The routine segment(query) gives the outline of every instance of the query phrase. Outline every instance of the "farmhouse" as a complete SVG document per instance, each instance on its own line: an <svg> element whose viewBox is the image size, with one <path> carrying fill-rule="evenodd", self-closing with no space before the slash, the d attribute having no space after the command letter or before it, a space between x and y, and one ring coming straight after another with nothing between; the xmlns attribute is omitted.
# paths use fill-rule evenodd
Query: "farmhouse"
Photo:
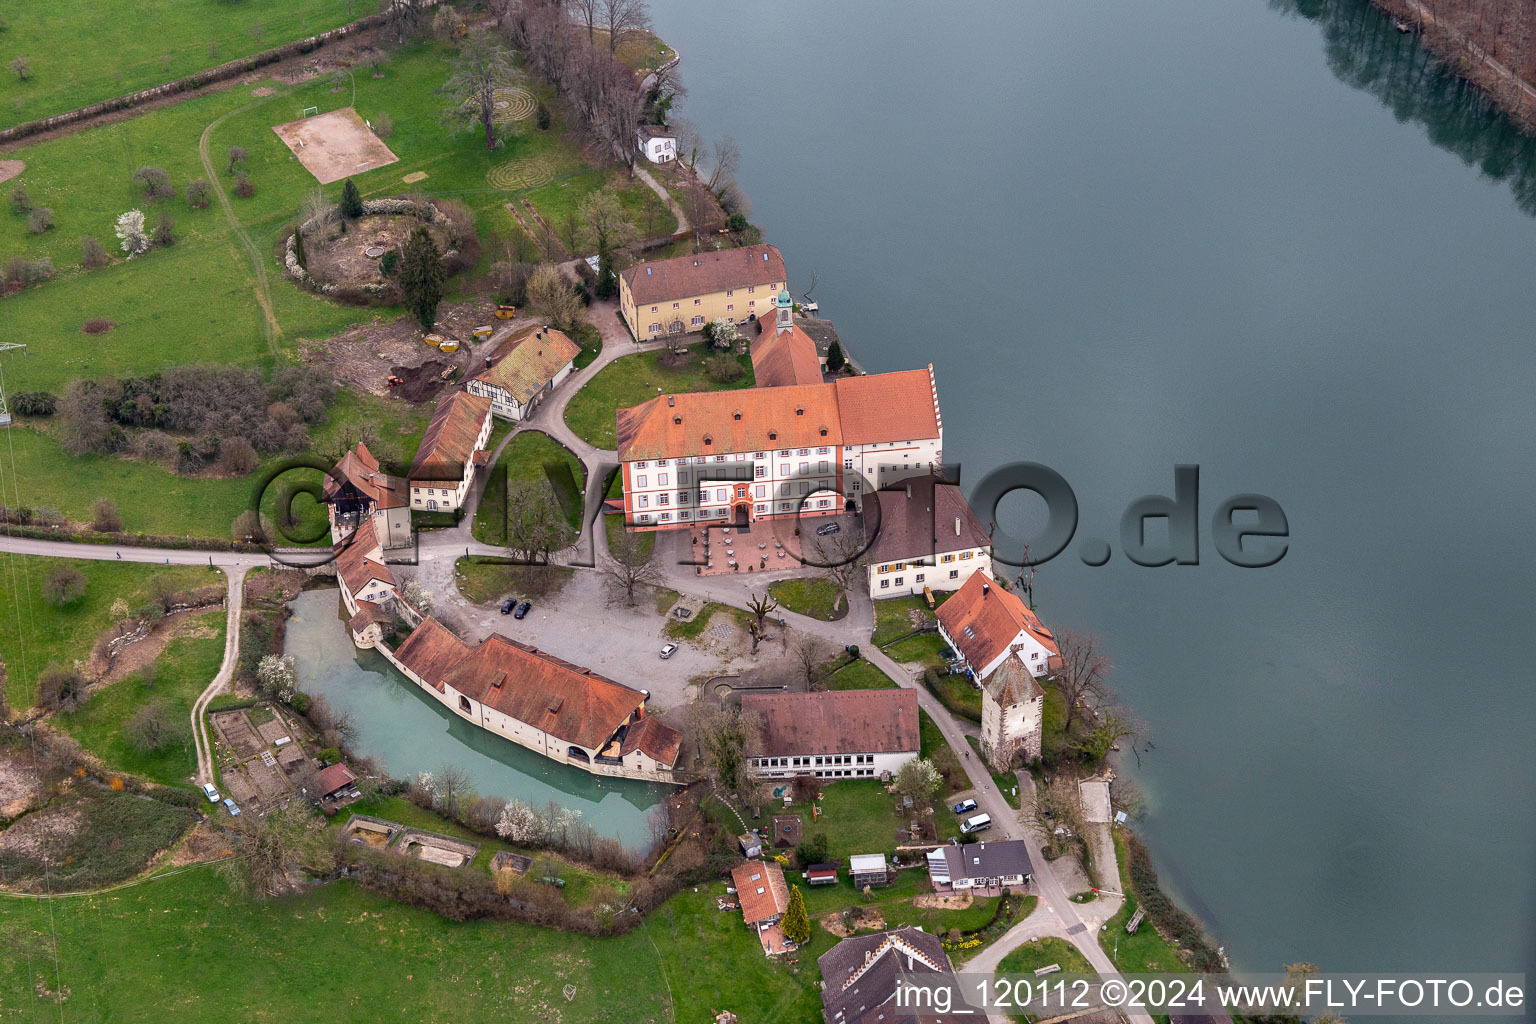
<svg viewBox="0 0 1536 1024"><path fill-rule="evenodd" d="M637 147L649 162L657 164L667 163L676 159L678 154L678 137L672 130L663 125L643 125L636 131Z"/></svg>
<svg viewBox="0 0 1536 1024"><path fill-rule="evenodd" d="M430 421L408 475L412 511L452 511L461 507L468 492L477 465L483 463L488 453L483 450L491 432L492 402L490 398L460 391L441 398Z"/></svg>
<svg viewBox="0 0 1536 1024"><path fill-rule="evenodd" d="M867 555L867 574L870 596L874 599L908 596L922 593L926 587L936 591L958 591L979 568L990 565L991 539L957 486L927 474L874 493L877 509L866 517L866 529L876 533Z"/></svg>
<svg viewBox="0 0 1536 1024"><path fill-rule="evenodd" d="M823 979L822 996L826 1024L923 1024L975 1016L955 979L952 966L939 938L913 926L846 938L816 960ZM897 990L910 983L940 1001L925 999L920 1006L901 1006L897 1000ZM941 1016L933 1011L936 1005L947 1005L952 1012Z"/></svg>
<svg viewBox="0 0 1536 1024"><path fill-rule="evenodd" d="M917 757L920 749L917 693L909 689L883 689L761 694L749 693L742 696L742 712L757 715L761 722L759 748L751 751L758 774L766 778L782 778L812 774L824 779L879 776L897 772L902 765Z"/></svg>
<svg viewBox="0 0 1536 1024"><path fill-rule="evenodd" d="M428 617L392 652L382 645L379 650L424 691L460 717L557 762L574 765L594 774L670 781L681 743L681 734L646 712L647 691L633 689L495 633L473 649L435 619Z"/></svg>
<svg viewBox="0 0 1536 1024"><path fill-rule="evenodd" d="M1032 676L1038 677L1060 668L1060 654L1055 638L1018 596L1002 588L986 571L974 573L957 592L941 605L937 613L941 636L957 652L971 678L981 685L1014 653Z"/></svg>
<svg viewBox="0 0 1536 1024"><path fill-rule="evenodd" d="M382 547L393 548L408 545L411 537L410 513L405 481L382 472L376 459L364 443L359 442L355 448L346 452L325 477L322 488L322 500L326 504L332 537L338 541L348 535L365 520L373 519Z"/></svg>
<svg viewBox="0 0 1536 1024"><path fill-rule="evenodd" d="M619 275L620 312L636 340L701 331L708 321L725 317L742 324L770 311L775 294L787 285L787 274L781 252L773 245L762 244L636 264Z"/></svg>
<svg viewBox="0 0 1536 1024"><path fill-rule="evenodd" d="M926 858L929 874L935 891L968 890L979 896L1000 896L1003 892L1022 890L1032 876L1032 865L1025 842L1020 839L959 845L946 845L929 851Z"/></svg>
<svg viewBox="0 0 1536 1024"><path fill-rule="evenodd" d="M868 492L914 476L930 474L942 464L942 424L931 364L927 369L843 378L832 382L758 387L743 390L662 395L641 405L617 411L618 458L622 462L625 524L639 530L687 527L699 522L744 526L762 520L832 514L858 507Z"/></svg>
<svg viewBox="0 0 1536 1024"><path fill-rule="evenodd" d="M545 327L525 329L504 342L493 355L486 358L486 368L465 382L465 389L469 394L490 398L492 413L496 416L515 421L523 419L571 373L581 347L562 332Z"/></svg>

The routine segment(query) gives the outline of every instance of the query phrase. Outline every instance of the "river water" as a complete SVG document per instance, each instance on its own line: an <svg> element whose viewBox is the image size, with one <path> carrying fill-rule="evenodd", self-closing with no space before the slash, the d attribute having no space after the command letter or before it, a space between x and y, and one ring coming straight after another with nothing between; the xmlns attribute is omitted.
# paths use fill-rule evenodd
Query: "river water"
<svg viewBox="0 0 1536 1024"><path fill-rule="evenodd" d="M1078 535L1114 541L1110 563L1090 569L1072 548L1037 574L1036 604L1049 622L1101 633L1114 659L1116 685L1146 721L1154 748L1135 769L1150 806L1143 828L1165 881L1204 918L1239 968L1268 971L1303 958L1330 970L1519 970L1536 961L1536 763L1531 511L1536 505L1536 288L1534 147L1426 63L1415 42L1358 2L1055 0L779 0L650 0L657 31L683 54L683 117L741 144L740 182L768 239L783 248L796 292L809 286L854 353L873 371L936 364L949 462L962 462L966 482L1014 459L1046 463L1070 481L1082 509ZM1172 494L1174 464L1200 465L1201 564L1150 569L1129 564L1118 545L1120 511L1144 493ZM1207 525L1218 502L1236 492L1262 492L1283 506L1293 532L1289 554L1272 569L1237 569L1216 555ZM1039 504L1006 498L999 520L1019 537L1040 525Z"/></svg>
<svg viewBox="0 0 1536 1024"><path fill-rule="evenodd" d="M354 648L339 613L339 591L328 589L302 593L294 602L285 637L285 652L297 659L302 691L324 695L333 706L350 714L357 725L356 749L377 758L393 778L409 778L420 772L436 772L447 763L466 771L480 795L519 799L540 810L550 801L581 812L582 822L638 851L649 845L647 813L669 787L635 781L602 778L553 762L464 721L424 694L379 654Z"/></svg>

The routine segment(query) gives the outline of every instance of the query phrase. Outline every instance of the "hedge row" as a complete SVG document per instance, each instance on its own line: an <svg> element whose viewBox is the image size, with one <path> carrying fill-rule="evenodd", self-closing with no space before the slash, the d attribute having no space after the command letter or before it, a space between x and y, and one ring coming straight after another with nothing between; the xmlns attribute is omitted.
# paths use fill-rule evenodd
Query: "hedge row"
<svg viewBox="0 0 1536 1024"><path fill-rule="evenodd" d="M1191 966L1200 971L1217 971L1222 969L1221 954L1207 942L1200 924L1194 917L1177 906L1161 889L1147 849L1133 833L1126 831L1124 835L1129 863L1128 870L1132 893L1147 916L1160 932L1170 937L1187 952Z"/></svg>

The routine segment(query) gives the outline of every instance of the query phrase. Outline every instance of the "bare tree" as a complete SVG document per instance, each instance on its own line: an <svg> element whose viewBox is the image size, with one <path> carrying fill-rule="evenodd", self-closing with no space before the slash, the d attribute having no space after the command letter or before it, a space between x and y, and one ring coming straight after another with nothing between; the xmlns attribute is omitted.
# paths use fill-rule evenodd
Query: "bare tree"
<svg viewBox="0 0 1536 1024"><path fill-rule="evenodd" d="M1079 712L1093 699L1103 699L1108 691L1108 676L1111 665L1110 658L1102 651L1098 636L1069 629L1060 629L1055 634L1062 662L1061 668L1053 675L1053 681L1064 697L1068 709L1063 730L1069 734Z"/></svg>
<svg viewBox="0 0 1536 1024"><path fill-rule="evenodd" d="M473 796L472 782L468 773L458 766L444 762L435 777L438 809L450 818L456 818L463 804Z"/></svg>
<svg viewBox="0 0 1536 1024"><path fill-rule="evenodd" d="M513 77L515 70L511 53L491 33L481 32L467 38L454 61L452 73L439 92L449 99L450 105L442 110L442 118L457 130L479 124L483 129L488 151L496 148L495 121L495 91Z"/></svg>
<svg viewBox="0 0 1536 1024"><path fill-rule="evenodd" d="M412 37L423 33L428 23L428 0L380 0L379 9L384 16L387 28L396 36L397 44L403 45Z"/></svg>
<svg viewBox="0 0 1536 1024"><path fill-rule="evenodd" d="M545 264L535 269L526 282L526 300L528 308L546 323L564 331L570 330L581 318L582 304L580 296L568 278L556 266Z"/></svg>
<svg viewBox="0 0 1536 1024"><path fill-rule="evenodd" d="M817 688L817 684L823 677L822 667L833 654L833 648L820 638L810 635L804 635L795 643L792 653L795 663L799 668L809 691Z"/></svg>
<svg viewBox="0 0 1536 1024"><path fill-rule="evenodd" d="M602 13L603 0L568 0L572 12L586 29L589 44L595 45L595 29Z"/></svg>
<svg viewBox="0 0 1536 1024"><path fill-rule="evenodd" d="M597 0L599 7L599 17L609 33L608 45L610 57L614 55L622 37L632 32L648 30L651 24L648 9L644 0Z"/></svg>
<svg viewBox="0 0 1536 1024"><path fill-rule="evenodd" d="M234 820L237 839L233 845L235 857L225 865L234 884L257 896L275 895L288 888L290 878L294 872L317 859L323 842L319 833L322 827L302 803L292 803L264 816L248 813Z"/></svg>
<svg viewBox="0 0 1536 1024"><path fill-rule="evenodd" d="M658 586L664 581L664 575L654 557L654 551L644 544L641 535L625 529L615 544L610 544L610 558L604 569L606 577L615 590L623 593L628 606L635 606L635 590L641 586Z"/></svg>
<svg viewBox="0 0 1536 1024"><path fill-rule="evenodd" d="M180 719L172 713L165 700L158 699L140 707L124 724L123 733L135 750L145 754L164 749L182 737L178 727Z"/></svg>
<svg viewBox="0 0 1536 1024"><path fill-rule="evenodd" d="M1057 855L1072 853L1080 854L1083 848L1081 838L1086 830L1077 783L1065 774L1056 774L1049 784L1037 788L1035 803L1026 813L1027 820L1042 834L1042 845Z"/></svg>
<svg viewBox="0 0 1536 1024"><path fill-rule="evenodd" d="M541 480L509 483L507 503L507 545L520 560L529 564L545 563L553 552L563 549L574 542L575 536L550 486Z"/></svg>
<svg viewBox="0 0 1536 1024"><path fill-rule="evenodd" d="M865 554L869 546L849 528L827 536L815 536L810 557L804 561L819 570L819 576L833 585L838 592L834 604L834 611L841 607L850 590L864 572L866 563Z"/></svg>
<svg viewBox="0 0 1536 1024"><path fill-rule="evenodd" d="M736 706L724 707L702 700L689 706L687 719L706 777L717 792L738 805L749 805L756 800L760 783L751 757L759 743L761 724L754 714L743 714Z"/></svg>
<svg viewBox="0 0 1536 1024"><path fill-rule="evenodd" d="M769 614L778 608L778 603L766 592L760 596L753 595L752 600L748 602L748 609L753 616L753 622L748 626L752 639L752 649L755 653L760 642L766 636L764 622Z"/></svg>
<svg viewBox="0 0 1536 1024"><path fill-rule="evenodd" d="M711 171L705 182L706 187L717 196L722 195L727 186L734 187L736 174L740 160L740 148L731 136L724 136L714 142L711 152Z"/></svg>

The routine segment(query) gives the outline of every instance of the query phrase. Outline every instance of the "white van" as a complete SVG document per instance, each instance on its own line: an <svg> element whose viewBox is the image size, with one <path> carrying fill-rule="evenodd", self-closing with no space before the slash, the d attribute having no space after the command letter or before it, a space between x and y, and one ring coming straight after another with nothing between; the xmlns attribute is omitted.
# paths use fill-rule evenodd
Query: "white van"
<svg viewBox="0 0 1536 1024"><path fill-rule="evenodd" d="M963 821L960 826L961 831L967 834L986 830L992 828L992 820L988 814L983 813L974 816Z"/></svg>

